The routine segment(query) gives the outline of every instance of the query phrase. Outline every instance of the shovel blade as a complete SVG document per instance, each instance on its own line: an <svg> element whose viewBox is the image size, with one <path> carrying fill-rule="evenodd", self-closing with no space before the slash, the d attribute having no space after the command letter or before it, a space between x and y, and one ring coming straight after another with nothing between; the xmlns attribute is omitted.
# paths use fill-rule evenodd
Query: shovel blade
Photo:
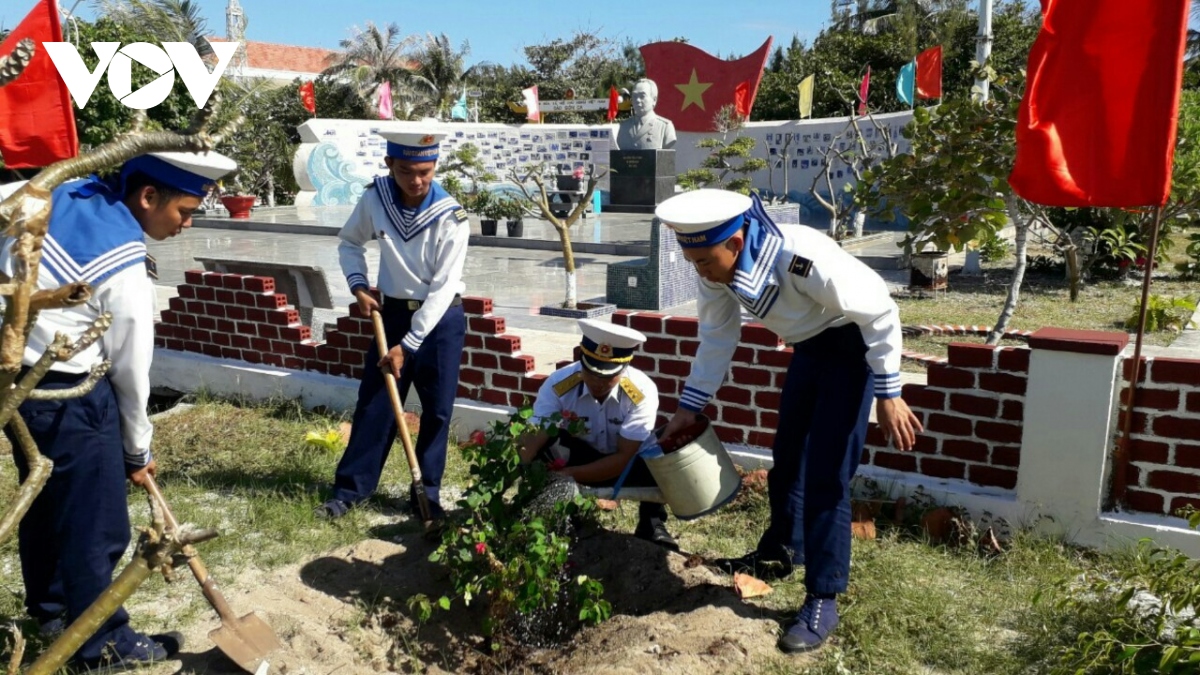
<svg viewBox="0 0 1200 675"><path fill-rule="evenodd" d="M224 654L245 671L255 673L271 653L282 649L282 645L269 625L254 613L249 613L239 619L231 621L223 621L222 625L209 633L210 638Z"/></svg>

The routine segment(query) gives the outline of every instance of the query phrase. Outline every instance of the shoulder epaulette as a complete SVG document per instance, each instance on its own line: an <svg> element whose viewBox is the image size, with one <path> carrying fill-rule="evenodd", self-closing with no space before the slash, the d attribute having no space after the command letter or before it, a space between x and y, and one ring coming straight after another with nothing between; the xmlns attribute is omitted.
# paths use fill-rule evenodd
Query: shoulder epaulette
<svg viewBox="0 0 1200 675"><path fill-rule="evenodd" d="M639 404L644 400L645 396L636 386L630 378L625 377L620 381L620 386L622 389L635 405Z"/></svg>
<svg viewBox="0 0 1200 675"><path fill-rule="evenodd" d="M554 386L555 393L560 397L564 396L583 381L583 376L581 372L576 372Z"/></svg>

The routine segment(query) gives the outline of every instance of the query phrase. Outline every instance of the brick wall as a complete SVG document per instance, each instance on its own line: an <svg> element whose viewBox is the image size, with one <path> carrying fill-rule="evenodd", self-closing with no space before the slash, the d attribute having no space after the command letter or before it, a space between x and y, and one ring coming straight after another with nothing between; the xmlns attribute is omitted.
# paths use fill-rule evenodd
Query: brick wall
<svg viewBox="0 0 1200 675"><path fill-rule="evenodd" d="M1188 504L1200 509L1200 361L1165 358L1145 358L1142 363L1138 392L1133 411L1126 499L1130 509L1142 512L1171 515ZM1132 371L1133 359L1126 359L1124 366L1124 384L1121 396L1122 426L1128 410L1129 392L1128 385Z"/></svg>

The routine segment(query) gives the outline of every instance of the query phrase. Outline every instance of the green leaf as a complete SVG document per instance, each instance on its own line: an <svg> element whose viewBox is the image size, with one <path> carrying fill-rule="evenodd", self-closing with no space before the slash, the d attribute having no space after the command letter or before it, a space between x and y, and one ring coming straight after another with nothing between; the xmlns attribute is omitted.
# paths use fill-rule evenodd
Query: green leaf
<svg viewBox="0 0 1200 675"><path fill-rule="evenodd" d="M449 610L451 605L451 599L443 595L438 601L438 605L444 610Z"/></svg>

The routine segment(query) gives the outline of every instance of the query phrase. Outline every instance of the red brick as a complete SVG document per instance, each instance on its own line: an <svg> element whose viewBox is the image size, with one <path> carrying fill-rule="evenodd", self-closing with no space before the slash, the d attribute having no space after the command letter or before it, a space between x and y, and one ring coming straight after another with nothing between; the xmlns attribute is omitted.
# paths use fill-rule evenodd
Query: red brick
<svg viewBox="0 0 1200 675"><path fill-rule="evenodd" d="M170 350L175 351L184 351L184 340L180 339L166 339L165 342L165 347Z"/></svg>
<svg viewBox="0 0 1200 675"><path fill-rule="evenodd" d="M515 390L520 388L520 381L516 376L498 373L492 375L491 380L491 386L504 389Z"/></svg>
<svg viewBox="0 0 1200 675"><path fill-rule="evenodd" d="M1004 443L1020 443L1022 439L1022 427L1018 425L1001 422L994 422L980 421L975 424L975 432L978 437L989 440Z"/></svg>
<svg viewBox="0 0 1200 675"><path fill-rule="evenodd" d="M227 289L217 289L215 293L215 302L223 304L235 304L235 298L234 291Z"/></svg>
<svg viewBox="0 0 1200 675"><path fill-rule="evenodd" d="M193 286L184 284L177 287L177 296L186 299L195 299L196 295L196 288Z"/></svg>
<svg viewBox="0 0 1200 675"><path fill-rule="evenodd" d="M1148 426L1148 417L1146 413L1138 412L1134 411L1130 431L1133 433L1146 433ZM1118 422L1118 429L1124 430L1125 418L1128 413L1123 410L1119 413Z"/></svg>
<svg viewBox="0 0 1200 675"><path fill-rule="evenodd" d="M295 343L279 340L273 340L271 343L271 353L288 356L292 356L295 355Z"/></svg>
<svg viewBox="0 0 1200 675"><path fill-rule="evenodd" d="M218 319L216 322L216 330L232 335L236 333L236 323L227 319Z"/></svg>
<svg viewBox="0 0 1200 675"><path fill-rule="evenodd" d="M185 313L181 313L176 317L180 325L185 327L192 328L197 327L198 321L196 316Z"/></svg>
<svg viewBox="0 0 1200 675"><path fill-rule="evenodd" d="M1174 498L1172 501L1169 514L1174 515L1188 507L1192 507L1194 509L1200 509L1200 496L1196 497L1191 497L1183 496Z"/></svg>
<svg viewBox="0 0 1200 675"><path fill-rule="evenodd" d="M320 344L316 346L316 358L320 361L329 364L340 362L340 348L327 344Z"/></svg>
<svg viewBox="0 0 1200 675"><path fill-rule="evenodd" d="M484 341L484 337L479 335L471 334L466 334L464 342L464 349L483 349Z"/></svg>
<svg viewBox="0 0 1200 675"><path fill-rule="evenodd" d="M192 285L204 285L204 280L205 272L201 270L187 270L185 273L185 283Z"/></svg>
<svg viewBox="0 0 1200 675"><path fill-rule="evenodd" d="M763 428L775 430L778 429L779 423L779 416L777 412L763 411L759 411L760 425Z"/></svg>
<svg viewBox="0 0 1200 675"><path fill-rule="evenodd" d="M204 301L196 300L185 301L185 307L188 313L199 315L206 314L206 304Z"/></svg>
<svg viewBox="0 0 1200 675"><path fill-rule="evenodd" d="M1143 484L1143 472L1139 466L1132 464L1127 464L1125 472L1126 476L1126 484L1130 486L1138 486Z"/></svg>
<svg viewBox="0 0 1200 675"><path fill-rule="evenodd" d="M462 297L463 309L466 314L473 315L482 315L491 313L493 310L493 302L491 299L479 297Z"/></svg>
<svg viewBox="0 0 1200 675"><path fill-rule="evenodd" d="M307 325L289 325L289 327L280 329L280 340L291 340L298 343L301 340L312 340L312 328L308 328ZM357 347L361 350L365 350L365 347ZM364 340L370 341L366 336Z"/></svg>
<svg viewBox="0 0 1200 675"><path fill-rule="evenodd" d="M195 287L192 296L195 299L201 301L216 301L216 289L212 287L203 286L201 287Z"/></svg>
<svg viewBox="0 0 1200 675"><path fill-rule="evenodd" d="M871 454L870 449L864 448L862 455L860 457L860 464L866 465L871 464Z"/></svg>
<svg viewBox="0 0 1200 675"><path fill-rule="evenodd" d="M470 330L487 335L496 335L505 332L505 319L501 317L470 317L468 322Z"/></svg>
<svg viewBox="0 0 1200 675"><path fill-rule="evenodd" d="M174 325L179 325L179 314L174 310L166 309L161 311L161 319L162 323Z"/></svg>
<svg viewBox="0 0 1200 675"><path fill-rule="evenodd" d="M371 346L375 342L374 338L362 335L351 335L353 336L348 336L349 348L360 353L365 353Z"/></svg>
<svg viewBox="0 0 1200 675"><path fill-rule="evenodd" d="M976 386L976 376L973 372L950 367L949 365L933 364L927 368L927 386L949 389L970 389Z"/></svg>
<svg viewBox="0 0 1200 675"><path fill-rule="evenodd" d="M347 313L350 317L367 320L370 320L370 316L363 313L357 302L352 302L347 307Z"/></svg>
<svg viewBox="0 0 1200 675"><path fill-rule="evenodd" d="M781 338L774 332L762 325L754 323L743 325L741 335L741 342L749 344L777 348L783 344Z"/></svg>
<svg viewBox="0 0 1200 675"><path fill-rule="evenodd" d="M893 452L875 451L873 459L874 465L879 467L913 473L917 472L917 460L915 456L909 453L897 453Z"/></svg>
<svg viewBox="0 0 1200 675"><path fill-rule="evenodd" d="M641 348L646 354L675 356L678 352L678 341L666 338L649 337Z"/></svg>
<svg viewBox="0 0 1200 675"><path fill-rule="evenodd" d="M1024 417L1023 401L1006 400L1003 405L1000 418L1009 421L1023 422Z"/></svg>
<svg viewBox="0 0 1200 675"><path fill-rule="evenodd" d="M767 448L771 448L773 446L775 434L768 432L752 431L748 433L747 442L749 445Z"/></svg>
<svg viewBox="0 0 1200 675"><path fill-rule="evenodd" d="M787 371L776 371L773 373L774 385L776 389L782 390L786 383L787 375Z"/></svg>
<svg viewBox="0 0 1200 675"><path fill-rule="evenodd" d="M697 340L680 340L679 345L679 355L693 357L698 353L699 343Z"/></svg>
<svg viewBox="0 0 1200 675"><path fill-rule="evenodd" d="M1200 469L1200 446L1190 445L1181 443L1176 445L1174 462L1176 466L1183 467Z"/></svg>
<svg viewBox="0 0 1200 675"><path fill-rule="evenodd" d="M651 357L640 354L635 354L630 365L635 368L644 372L656 372L655 360ZM662 369L658 369L659 372L668 372ZM568 364L572 362L565 362Z"/></svg>
<svg viewBox="0 0 1200 675"><path fill-rule="evenodd" d="M266 321L266 310L257 308L247 308L245 311L245 320L248 321L258 323L262 323Z"/></svg>
<svg viewBox="0 0 1200 675"><path fill-rule="evenodd" d="M698 320L695 318L683 317L672 317L665 320L664 325L664 333L673 337L698 337Z"/></svg>
<svg viewBox="0 0 1200 675"><path fill-rule="evenodd" d="M177 296L169 299L168 302L169 311L175 312L177 314L187 314L187 304L189 301Z"/></svg>
<svg viewBox="0 0 1200 675"><path fill-rule="evenodd" d="M221 347L214 344L203 344L201 350L203 354L216 358L221 358Z"/></svg>
<svg viewBox="0 0 1200 675"><path fill-rule="evenodd" d="M1136 439L1131 442L1129 458L1131 461L1146 462L1160 464L1167 464L1169 456L1170 446L1164 443Z"/></svg>
<svg viewBox="0 0 1200 675"><path fill-rule="evenodd" d="M242 290L244 282L243 283L244 276L237 274L226 274L222 279L222 284L225 289L236 290Z"/></svg>
<svg viewBox="0 0 1200 675"><path fill-rule="evenodd" d="M781 396L779 392L771 391L761 391L756 393L755 398L755 405L761 409L774 410L779 410L781 402Z"/></svg>
<svg viewBox="0 0 1200 675"><path fill-rule="evenodd" d="M1007 347L1000 350L997 364L999 369L1012 372L1027 373L1029 369L1031 350L1027 348L1021 348Z"/></svg>
<svg viewBox="0 0 1200 675"><path fill-rule="evenodd" d="M486 349L508 355L515 354L521 350L521 338L517 336L506 335L494 336L496 337L489 336L484 339L484 344Z"/></svg>
<svg viewBox="0 0 1200 675"><path fill-rule="evenodd" d="M532 356L524 355L519 356L504 356L500 357L500 366L502 370L509 372L525 374L532 372L535 368L535 360Z"/></svg>
<svg viewBox="0 0 1200 675"><path fill-rule="evenodd" d="M732 367L732 377L733 381L740 385L755 386L770 386L772 383L772 373L761 368L738 366Z"/></svg>
<svg viewBox="0 0 1200 675"><path fill-rule="evenodd" d="M1126 494L1125 499L1126 503L1131 510L1146 513L1165 513L1165 508L1164 499L1162 495L1154 493L1133 490L1129 490Z"/></svg>
<svg viewBox="0 0 1200 675"><path fill-rule="evenodd" d="M537 394L548 377L542 374L532 374L522 379L521 386L522 391L532 394Z"/></svg>
<svg viewBox="0 0 1200 675"><path fill-rule="evenodd" d="M918 435L914 446L913 451L917 453L928 454L938 454L938 439L928 435Z"/></svg>
<svg viewBox="0 0 1200 675"><path fill-rule="evenodd" d="M280 339L280 329L278 326L267 324L259 324L257 328L257 332L260 337L272 340Z"/></svg>
<svg viewBox="0 0 1200 675"><path fill-rule="evenodd" d="M1128 358L1123 361L1122 368L1122 377L1127 382L1131 380L1132 373L1134 362L1133 358ZM1147 379L1147 373L1150 367L1151 361L1143 356L1141 363L1138 379L1139 383L1144 383Z"/></svg>
<svg viewBox="0 0 1200 675"><path fill-rule="evenodd" d="M1200 475L1169 471L1154 471L1149 474L1148 486L1160 490L1177 493L1200 494Z"/></svg>
<svg viewBox="0 0 1200 675"><path fill-rule="evenodd" d="M350 349L343 349L339 351L339 362L353 368L358 368L363 365L365 358L365 354L359 351ZM374 363L371 367L377 367ZM358 374L353 377L359 377Z"/></svg>
<svg viewBox="0 0 1200 675"><path fill-rule="evenodd" d="M460 365L465 366L470 364L470 356L468 352L464 350L460 356Z"/></svg>
<svg viewBox="0 0 1200 675"><path fill-rule="evenodd" d="M714 399L718 402L750 407L752 399L752 392L742 387L733 385L724 385L715 394Z"/></svg>
<svg viewBox="0 0 1200 675"><path fill-rule="evenodd" d="M276 326L288 326L300 322L300 316L298 311L293 309L282 309L267 311L267 322Z"/></svg>
<svg viewBox="0 0 1200 675"><path fill-rule="evenodd" d="M972 436L972 422L968 419L946 414L935 414L930 414L926 427L929 431L943 434L959 436Z"/></svg>
<svg viewBox="0 0 1200 675"><path fill-rule="evenodd" d="M1020 447L1014 446L996 446L992 451L991 464L999 466L1004 466L1015 467L1019 466L1020 460Z"/></svg>
<svg viewBox="0 0 1200 675"><path fill-rule="evenodd" d="M306 360L313 360L317 359L317 344L311 341L307 341L296 345L294 352L296 356Z"/></svg>
<svg viewBox="0 0 1200 675"><path fill-rule="evenodd" d="M712 426L719 439L725 443L745 443L745 429L731 427L719 424L713 424Z"/></svg>
<svg viewBox="0 0 1200 675"><path fill-rule="evenodd" d="M945 405L946 393L941 391L930 389L924 385L916 384L905 384L902 388L902 399L911 407L927 410L938 411L943 410Z"/></svg>
<svg viewBox="0 0 1200 675"><path fill-rule="evenodd" d="M720 421L727 424L736 425L743 427L754 427L757 423L757 417L754 411L727 405L722 405L721 410Z"/></svg>
<svg viewBox="0 0 1200 675"><path fill-rule="evenodd" d="M950 366L966 368L993 368L996 349L989 345L970 343L951 343L948 348L948 361Z"/></svg>
<svg viewBox="0 0 1200 675"><path fill-rule="evenodd" d="M221 358L237 360L243 360L241 350L231 347L222 347L221 352Z"/></svg>
<svg viewBox="0 0 1200 675"><path fill-rule="evenodd" d="M513 392L509 394L509 405L518 408L524 407L532 403L531 398L522 393Z"/></svg>
<svg viewBox="0 0 1200 675"><path fill-rule="evenodd" d="M202 352L203 346L200 342L193 340L183 342L183 347L185 351L195 352L198 353Z"/></svg>
<svg viewBox="0 0 1200 675"><path fill-rule="evenodd" d="M755 350L749 347L744 347L740 346L735 349L732 359L732 362L737 363L745 363L747 364L754 363L755 354Z"/></svg>
<svg viewBox="0 0 1200 675"><path fill-rule="evenodd" d="M980 417L995 418L999 411L999 403L997 399L957 393L950 396L949 410L962 414Z"/></svg>
<svg viewBox="0 0 1200 675"><path fill-rule="evenodd" d="M755 363L762 365L771 367L786 368L790 366L793 354L792 349L785 349L781 350L773 349L758 349Z"/></svg>
<svg viewBox="0 0 1200 675"><path fill-rule="evenodd" d="M665 316L661 314L648 312L631 315L628 326L644 333L651 333L655 334L663 332Z"/></svg>
<svg viewBox="0 0 1200 675"><path fill-rule="evenodd" d="M1194 386L1200 386L1200 360L1191 360L1164 358L1156 358L1153 363L1151 375L1154 382L1159 383L1184 384Z"/></svg>
<svg viewBox="0 0 1200 675"><path fill-rule="evenodd" d="M273 352L270 352L262 354L262 362L265 364L277 367L283 367L284 356Z"/></svg>
<svg viewBox="0 0 1200 675"><path fill-rule="evenodd" d="M1022 395L1026 393L1027 382L1026 378L1004 373L984 373L979 374L979 388L988 392Z"/></svg>
<svg viewBox="0 0 1200 675"><path fill-rule="evenodd" d="M330 346L340 349L349 347L349 336L337 330L325 333L325 343Z"/></svg>
<svg viewBox="0 0 1200 675"><path fill-rule="evenodd" d="M258 294L245 291L239 291L234 293L235 301L237 305L248 307L253 307L257 306L258 298L263 297L263 294Z"/></svg>
<svg viewBox="0 0 1200 675"><path fill-rule="evenodd" d="M998 487L1005 489L1012 489L1016 487L1017 479L1017 471L1010 469L1005 469L979 464L973 464L968 467L968 481L977 485Z"/></svg>
<svg viewBox="0 0 1200 675"><path fill-rule="evenodd" d="M926 456L921 458L920 463L920 473L924 475L937 478L954 479L964 479L966 466L963 462L944 460Z"/></svg>
<svg viewBox="0 0 1200 675"><path fill-rule="evenodd" d="M484 389L481 393L480 399L484 402L496 405L508 405L508 397L506 393L493 389Z"/></svg>
<svg viewBox="0 0 1200 675"><path fill-rule="evenodd" d="M218 331L213 333L212 334L212 342L218 346L227 347L232 347L231 336L227 333Z"/></svg>
<svg viewBox="0 0 1200 675"><path fill-rule="evenodd" d="M242 288L247 291L255 293L263 293L274 292L276 288L275 280L269 277L253 276L247 276L242 279Z"/></svg>
<svg viewBox="0 0 1200 675"><path fill-rule="evenodd" d="M457 388L457 398L463 398L468 399L472 397L472 390L470 390L466 387L460 384Z"/></svg>
<svg viewBox="0 0 1200 675"><path fill-rule="evenodd" d="M266 294L256 295L255 303L258 308L267 309L280 309L288 306L287 296L283 294L276 293L272 294Z"/></svg>
<svg viewBox="0 0 1200 675"><path fill-rule="evenodd" d="M197 328L192 331L192 340L202 343L211 343L211 334L210 330Z"/></svg>
<svg viewBox="0 0 1200 675"><path fill-rule="evenodd" d="M167 346L166 339L159 336L155 336L153 342L155 348L165 349Z"/></svg>
<svg viewBox="0 0 1200 675"><path fill-rule="evenodd" d="M330 364L328 368L328 372L330 375L350 378L354 378L354 369L349 366L342 364Z"/></svg>
<svg viewBox="0 0 1200 675"><path fill-rule="evenodd" d="M223 281L224 274L215 272L211 272L204 275L203 282L206 287L221 288L224 286Z"/></svg>
<svg viewBox="0 0 1200 675"><path fill-rule="evenodd" d="M1188 394L1186 405L1186 411L1194 413L1200 413L1200 392L1194 392Z"/></svg>
<svg viewBox="0 0 1200 675"><path fill-rule="evenodd" d="M225 306L225 312L226 318L236 321L244 321L246 316L246 310L244 307L236 306Z"/></svg>
<svg viewBox="0 0 1200 675"><path fill-rule="evenodd" d="M673 376L682 378L686 378L691 373L691 366L690 362L664 358L659 359L657 369L660 374Z"/></svg>
<svg viewBox="0 0 1200 675"><path fill-rule="evenodd" d="M941 453L946 456L976 462L988 462L989 447L987 444L975 441L971 441L950 439L945 439L942 443Z"/></svg>
<svg viewBox="0 0 1200 675"><path fill-rule="evenodd" d="M1183 418L1167 415L1155 419L1153 427L1155 435L1184 440L1200 439L1200 419L1193 419Z"/></svg>
<svg viewBox="0 0 1200 675"><path fill-rule="evenodd" d="M209 302L204 304L204 313L209 316L215 318L227 318L226 305L221 304L218 302Z"/></svg>
<svg viewBox="0 0 1200 675"><path fill-rule="evenodd" d="M619 310L612 315L611 320L613 324L623 326L628 326L631 312L624 310Z"/></svg>
<svg viewBox="0 0 1200 675"><path fill-rule="evenodd" d="M869 425L865 439L865 444L871 446L887 448L888 444L882 430L878 425L873 423Z"/></svg>
<svg viewBox="0 0 1200 675"><path fill-rule="evenodd" d="M1135 407L1141 409L1146 408L1158 410L1174 410L1178 408L1181 396L1179 390L1165 389L1149 389L1139 386L1137 393ZM1128 405L1130 388L1126 387L1121 391L1120 400L1123 405Z"/></svg>
<svg viewBox="0 0 1200 675"><path fill-rule="evenodd" d="M239 334L255 337L258 335L258 324L246 321L239 321L235 324L236 330Z"/></svg>
<svg viewBox="0 0 1200 675"><path fill-rule="evenodd" d="M306 369L307 364L305 360L294 356L289 357L284 357L283 364L284 368L301 371Z"/></svg>
<svg viewBox="0 0 1200 675"><path fill-rule="evenodd" d="M678 379L668 377L654 376L653 375L649 378L654 382L659 394L675 394L679 393L680 383Z"/></svg>

